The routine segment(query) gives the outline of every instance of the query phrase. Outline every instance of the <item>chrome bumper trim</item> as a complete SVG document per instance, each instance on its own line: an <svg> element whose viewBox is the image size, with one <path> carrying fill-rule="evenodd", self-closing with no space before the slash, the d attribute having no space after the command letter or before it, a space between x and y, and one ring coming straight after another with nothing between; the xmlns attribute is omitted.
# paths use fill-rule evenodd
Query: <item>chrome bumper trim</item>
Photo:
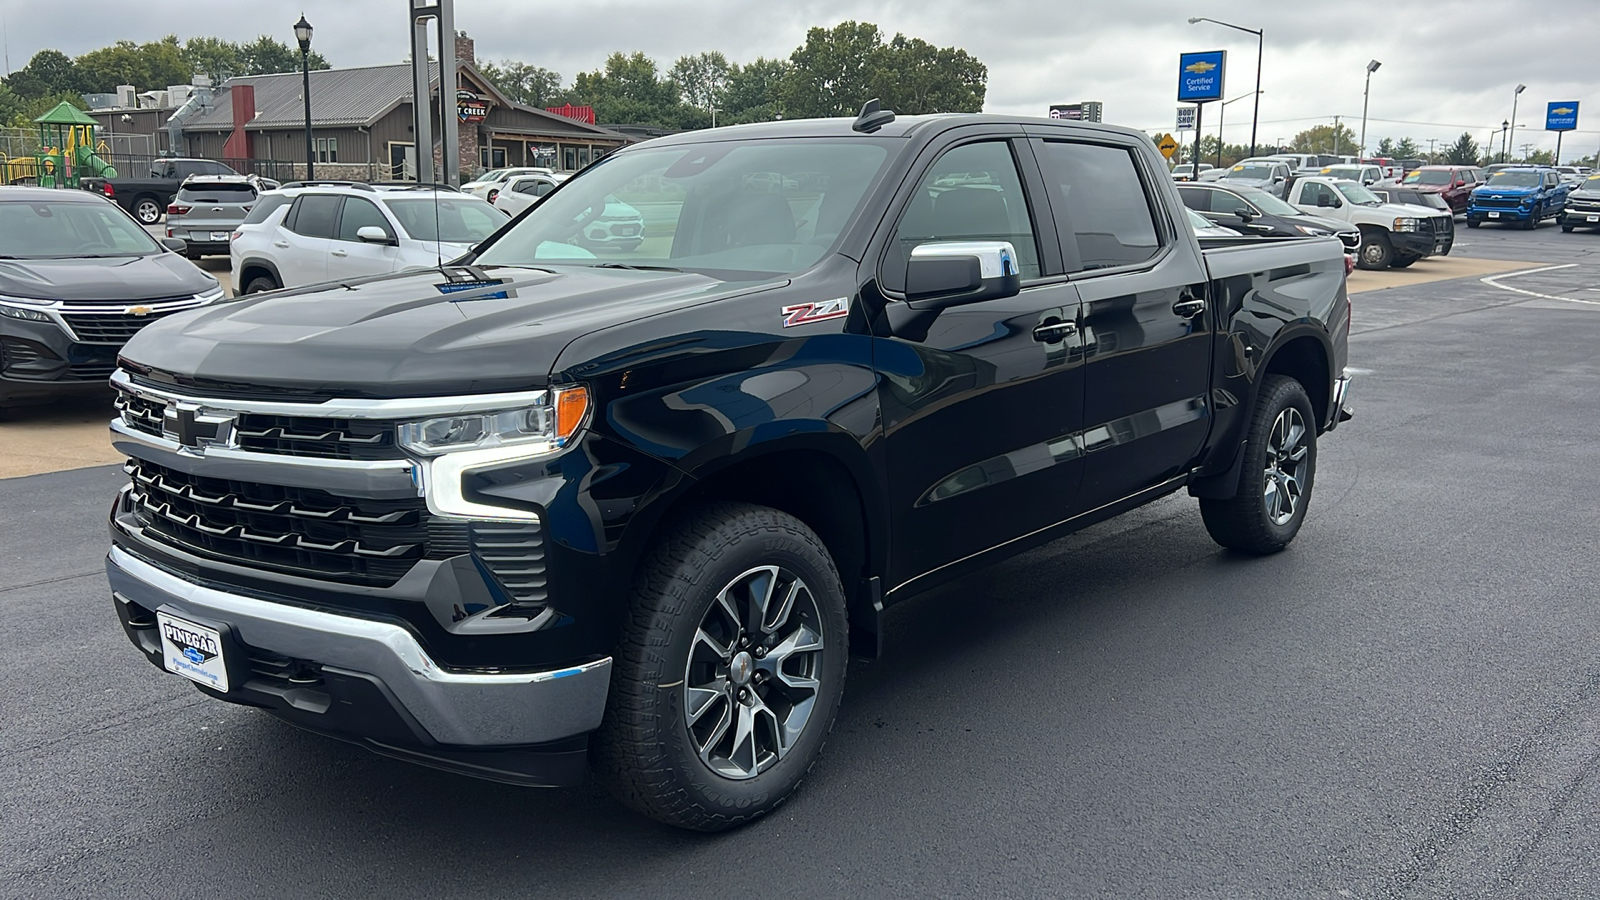
<svg viewBox="0 0 1600 900"><path fill-rule="evenodd" d="M249 647L368 675L380 681L412 717L439 743L453 746L486 747L543 743L590 732L599 726L609 687L611 657L552 671L499 674L458 673L441 670L408 631L396 625L301 608L223 592L181 580L113 546L106 564L112 591L150 610L165 608L200 619L223 622Z"/></svg>
<svg viewBox="0 0 1600 900"><path fill-rule="evenodd" d="M371 461L344 460L257 453L212 446L198 452L173 441L133 429L119 418L110 421L111 443L118 452L191 474L239 481L318 489L342 496L390 499L422 496L421 481L413 475L414 463L406 459Z"/></svg>
<svg viewBox="0 0 1600 900"><path fill-rule="evenodd" d="M548 397L545 390L506 393L396 399L334 399L318 402L292 402L230 399L175 392L136 384L124 370L119 369L109 378L113 388L166 402L193 402L212 409L230 412L302 417L368 419L404 419L512 409L537 404Z"/></svg>

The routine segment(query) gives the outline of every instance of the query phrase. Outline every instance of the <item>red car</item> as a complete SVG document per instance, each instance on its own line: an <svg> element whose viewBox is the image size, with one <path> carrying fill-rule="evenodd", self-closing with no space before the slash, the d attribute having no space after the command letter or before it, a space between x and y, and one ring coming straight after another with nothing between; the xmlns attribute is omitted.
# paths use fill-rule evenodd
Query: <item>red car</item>
<svg viewBox="0 0 1600 900"><path fill-rule="evenodd" d="M1402 182L1403 186L1421 191L1440 194L1453 213L1464 214L1473 188L1479 185L1484 180L1476 168L1467 166L1445 165L1431 165L1421 167L1407 174Z"/></svg>

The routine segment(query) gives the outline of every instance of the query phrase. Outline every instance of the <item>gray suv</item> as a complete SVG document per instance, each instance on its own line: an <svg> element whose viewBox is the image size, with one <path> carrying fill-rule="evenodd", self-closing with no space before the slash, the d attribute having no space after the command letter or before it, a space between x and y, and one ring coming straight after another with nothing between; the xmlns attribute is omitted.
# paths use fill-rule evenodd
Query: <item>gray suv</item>
<svg viewBox="0 0 1600 900"><path fill-rule="evenodd" d="M262 191L272 189L278 185L251 176L195 175L185 180L167 210L166 237L183 239L187 244L186 255L192 260L207 255L228 255L231 234L242 222Z"/></svg>

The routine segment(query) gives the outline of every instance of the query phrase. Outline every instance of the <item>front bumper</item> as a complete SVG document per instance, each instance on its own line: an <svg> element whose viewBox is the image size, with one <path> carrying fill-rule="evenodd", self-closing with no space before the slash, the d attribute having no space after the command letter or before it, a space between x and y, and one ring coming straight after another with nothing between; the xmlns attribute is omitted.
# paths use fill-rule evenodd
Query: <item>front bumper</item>
<svg viewBox="0 0 1600 900"><path fill-rule="evenodd" d="M157 666L164 666L154 616L158 610L225 631L232 641L230 671L237 665L239 676L226 694L200 688L224 700L261 707L304 728L362 743L379 752L480 777L522 784L564 784L582 776L585 735L599 725L609 686L611 658L545 671L464 671L441 669L407 629L397 624L285 604L201 585L161 569L116 546L107 559L107 572L119 616L131 641Z"/></svg>
<svg viewBox="0 0 1600 900"><path fill-rule="evenodd" d="M76 341L56 322L39 322L0 317L0 399L47 396L74 389L106 389L107 380L114 369L120 345L90 344Z"/></svg>
<svg viewBox="0 0 1600 900"><path fill-rule="evenodd" d="M1502 222L1506 221L1519 222L1527 221L1533 214L1533 209L1527 206L1509 207L1494 207L1468 206L1466 213L1468 220L1480 222L1489 221Z"/></svg>
<svg viewBox="0 0 1600 900"><path fill-rule="evenodd" d="M1437 236L1430 231L1402 232L1391 231L1389 234L1392 247L1397 255L1413 257L1429 257L1444 250L1442 236Z"/></svg>
<svg viewBox="0 0 1600 900"><path fill-rule="evenodd" d="M1576 208L1569 206L1562 213L1561 224L1577 227L1600 227L1600 207L1592 208Z"/></svg>

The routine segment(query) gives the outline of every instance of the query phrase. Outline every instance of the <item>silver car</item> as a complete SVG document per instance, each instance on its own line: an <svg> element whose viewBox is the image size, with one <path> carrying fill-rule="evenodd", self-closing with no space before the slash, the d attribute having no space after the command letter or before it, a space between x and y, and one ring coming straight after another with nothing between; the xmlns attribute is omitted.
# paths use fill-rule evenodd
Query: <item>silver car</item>
<svg viewBox="0 0 1600 900"><path fill-rule="evenodd" d="M193 260L205 255L228 255L230 235L241 224L256 201L260 191L268 189L260 180L246 176L195 175L185 180L167 210L166 237L183 239L187 244L186 255Z"/></svg>

